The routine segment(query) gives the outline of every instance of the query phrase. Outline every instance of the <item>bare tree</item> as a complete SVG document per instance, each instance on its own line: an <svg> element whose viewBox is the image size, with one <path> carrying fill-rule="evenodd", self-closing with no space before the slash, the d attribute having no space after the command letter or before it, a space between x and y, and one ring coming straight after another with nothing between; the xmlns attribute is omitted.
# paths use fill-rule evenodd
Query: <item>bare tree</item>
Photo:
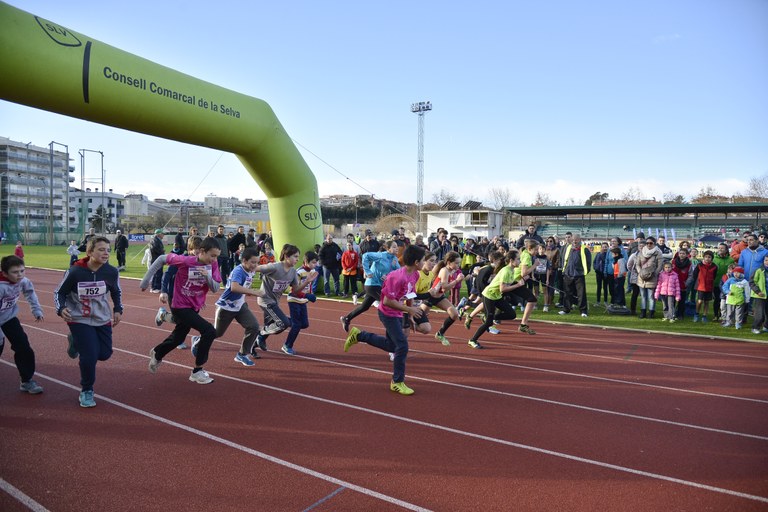
<svg viewBox="0 0 768 512"><path fill-rule="evenodd" d="M441 189L439 193L432 194L431 202L438 205L441 205L448 201L458 201L457 196L445 189Z"/></svg>
<svg viewBox="0 0 768 512"><path fill-rule="evenodd" d="M491 188L489 191L489 200L490 204L494 209L499 210L507 206L521 206L524 204L517 197L512 195L508 187L503 188Z"/></svg>
<svg viewBox="0 0 768 512"><path fill-rule="evenodd" d="M641 190L637 187L631 187L621 195L621 199L624 201L630 202L642 200L644 198Z"/></svg>
<svg viewBox="0 0 768 512"><path fill-rule="evenodd" d="M663 204L680 204L685 203L685 198L683 195L677 194L670 192L666 192L663 196Z"/></svg>
<svg viewBox="0 0 768 512"><path fill-rule="evenodd" d="M754 177L750 179L749 186L746 196L753 196L763 198L768 198L768 173L767 173L759 177Z"/></svg>
<svg viewBox="0 0 768 512"><path fill-rule="evenodd" d="M544 192L537 191L532 206L551 206L555 204L550 195Z"/></svg>

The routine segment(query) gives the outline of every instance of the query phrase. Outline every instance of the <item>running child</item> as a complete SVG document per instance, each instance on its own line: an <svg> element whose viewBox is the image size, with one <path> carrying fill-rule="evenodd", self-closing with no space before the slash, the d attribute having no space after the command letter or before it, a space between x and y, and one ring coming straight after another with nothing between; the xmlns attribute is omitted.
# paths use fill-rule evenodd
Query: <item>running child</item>
<svg viewBox="0 0 768 512"><path fill-rule="evenodd" d="M123 311L118 269L108 263L110 254L110 242L106 237L92 236L86 244L86 256L70 266L53 295L57 314L67 322L70 332L67 353L71 359L79 357L81 391L79 397L80 407L89 408L96 406L93 388L96 378L96 366L98 361L106 361L112 356L112 330L120 323ZM109 297L113 301L110 308Z"/></svg>
<svg viewBox="0 0 768 512"><path fill-rule="evenodd" d="M201 243L195 255L183 256L172 253L159 256L151 266L140 283L141 290L146 291L153 276L164 264L178 266L171 304L171 312L176 322L173 332L150 351L149 372L156 373L166 355L183 342L191 329L197 330L200 334L200 340L193 350L195 364L188 380L200 384L208 384L214 381L203 368L208 359L209 351L215 337L215 329L211 323L201 317L198 312L204 306L207 293L218 291L221 280L217 259L220 254L220 246L215 238L205 238Z"/></svg>
<svg viewBox="0 0 768 512"><path fill-rule="evenodd" d="M268 350L266 342L269 335L276 334L292 327L292 320L283 313L279 306L280 298L289 286L293 292L299 292L318 278L318 274L311 270L301 281L298 276L296 267L299 257L299 249L295 245L285 244L282 249L279 262L257 266L256 271L261 272L262 278L261 290L264 294L258 297L257 301L264 313L264 327L256 337L256 341L259 348L264 351ZM255 352L255 345L251 352Z"/></svg>
<svg viewBox="0 0 768 512"><path fill-rule="evenodd" d="M515 310L504 295L514 290L527 289L525 281L521 279L515 281L513 276L520 263L518 250L510 249L504 258L497 263L495 276L490 283L482 292L484 307L486 315L485 321L477 330L467 343L470 347L476 349L484 348L478 341L481 335L491 327L495 319L503 319L512 320L516 318Z"/></svg>
<svg viewBox="0 0 768 512"><path fill-rule="evenodd" d="M381 292L381 303L378 309L378 316L386 331L386 336L363 331L355 327L349 328L349 334L344 343L345 353L358 342L363 342L385 351L394 353L392 379L390 385L390 390L403 395L412 395L415 391L405 384L405 373L408 350L407 332L403 327L403 312L407 313L415 319L420 319L424 312L418 307L408 306L403 301L415 298L415 286L419 278L418 271L425 253L424 249L415 245L410 245L403 251L403 267L389 274L384 282Z"/></svg>
<svg viewBox="0 0 768 512"><path fill-rule="evenodd" d="M385 276L391 272L400 268L400 265L397 258L398 250L398 246L396 242L392 240L383 244L381 252L368 252L364 254L362 260L365 279L364 287L365 293L362 303L345 316L339 317L345 332L348 332L350 323L354 318L368 310L372 305L378 306L383 281Z"/></svg>
<svg viewBox="0 0 768 512"><path fill-rule="evenodd" d="M453 295L453 290L461 290L461 284L464 280L464 276L460 269L461 255L457 252L449 251L443 260L437 264L433 271L436 277L432 287L438 287L443 293L447 292ZM446 332L459 317L458 311L452 302L444 296L441 300L434 305L448 313L448 317L444 321L442 326L436 333L435 338L445 346L449 346L450 342L445 336Z"/></svg>
<svg viewBox="0 0 768 512"><path fill-rule="evenodd" d="M249 355L252 351L256 338L259 333L259 325L246 300L247 295L261 297L265 294L262 290L251 289L253 277L258 266L259 254L257 247L248 247L243 250L240 256L240 262L229 276L226 288L217 302L214 325L216 338L222 337L233 320L237 321L244 329L244 334L241 347L234 357L234 361L248 367L255 366ZM196 336L191 339L195 348L200 337Z"/></svg>
<svg viewBox="0 0 768 512"><path fill-rule="evenodd" d="M21 380L19 390L31 394L43 393L43 388L33 378L35 371L35 354L30 345L28 337L18 318L19 307L18 302L22 293L29 304L36 322L44 321L43 312L31 281L25 277L25 265L22 259L14 255L7 255L0 260L0 338L4 335L10 343L11 348L14 353L14 360ZM0 355L2 355L5 342L0 339Z"/></svg>
<svg viewBox="0 0 768 512"><path fill-rule="evenodd" d="M295 292L291 289L287 298L291 321L291 328L281 349L282 352L288 355L296 355L293 347L300 331L309 327L309 319L307 309L307 302L316 302L316 297L312 292L312 283L310 282L302 289ZM298 279L303 281L309 276L317 264L318 258L317 253L311 251L307 251L304 256L303 266L297 270Z"/></svg>

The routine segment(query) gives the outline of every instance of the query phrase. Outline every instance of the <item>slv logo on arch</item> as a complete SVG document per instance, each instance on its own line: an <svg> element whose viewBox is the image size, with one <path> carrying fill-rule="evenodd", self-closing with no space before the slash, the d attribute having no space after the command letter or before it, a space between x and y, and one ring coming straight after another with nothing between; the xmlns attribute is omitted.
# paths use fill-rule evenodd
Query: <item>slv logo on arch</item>
<svg viewBox="0 0 768 512"><path fill-rule="evenodd" d="M313 230L319 228L321 225L321 218L320 213L316 205L309 203L301 206L298 211L299 221L308 229Z"/></svg>
<svg viewBox="0 0 768 512"><path fill-rule="evenodd" d="M46 34L58 44L70 47L77 47L82 45L81 41L69 30L59 25L39 17L35 16L37 22Z"/></svg>

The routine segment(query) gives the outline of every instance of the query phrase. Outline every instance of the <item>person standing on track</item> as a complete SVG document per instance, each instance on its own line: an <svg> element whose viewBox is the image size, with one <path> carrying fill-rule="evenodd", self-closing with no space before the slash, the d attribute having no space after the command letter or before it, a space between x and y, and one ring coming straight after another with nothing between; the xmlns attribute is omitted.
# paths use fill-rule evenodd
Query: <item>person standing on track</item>
<svg viewBox="0 0 768 512"><path fill-rule="evenodd" d="M65 274L62 281L54 293L54 300L57 314L67 322L70 332L67 353L71 359L79 357L79 363L82 389L79 396L80 407L89 408L96 406L93 388L95 382L97 361L107 361L112 356L112 330L120 323L123 311L118 269L109 264L110 246L108 238L94 235L87 243L86 256L73 264ZM113 302L110 309L109 296Z"/></svg>

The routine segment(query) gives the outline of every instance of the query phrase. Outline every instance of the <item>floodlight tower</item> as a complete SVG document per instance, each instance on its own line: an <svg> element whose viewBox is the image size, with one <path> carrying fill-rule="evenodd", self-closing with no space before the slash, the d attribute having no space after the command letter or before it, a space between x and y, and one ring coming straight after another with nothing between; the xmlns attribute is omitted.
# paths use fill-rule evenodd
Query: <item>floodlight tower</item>
<svg viewBox="0 0 768 512"><path fill-rule="evenodd" d="M423 204L423 191L424 169L424 117L425 113L432 110L432 106L430 101L422 102L412 103L411 108L411 112L418 114L418 145L417 168L417 231L421 232L421 212Z"/></svg>

